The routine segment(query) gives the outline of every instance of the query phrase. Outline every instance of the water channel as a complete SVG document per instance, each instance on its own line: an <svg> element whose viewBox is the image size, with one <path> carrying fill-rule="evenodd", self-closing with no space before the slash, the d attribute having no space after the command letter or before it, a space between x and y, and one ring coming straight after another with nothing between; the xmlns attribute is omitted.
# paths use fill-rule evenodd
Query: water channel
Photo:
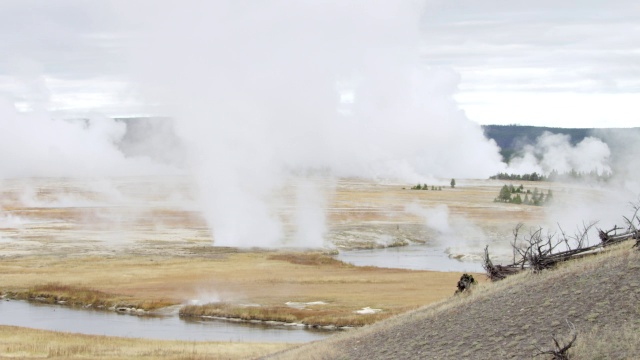
<svg viewBox="0 0 640 360"><path fill-rule="evenodd" d="M399 268L415 270L421 270L462 272L484 272L479 258L471 258L468 260L462 260L451 258L446 254L445 249L435 247L428 245L409 245L411 246L393 247L380 249L362 250L342 251L337 255L336 259L358 266L371 266L389 268Z"/></svg>
<svg viewBox="0 0 640 360"><path fill-rule="evenodd" d="M200 341L275 342L308 342L324 338L336 332L326 330L302 329L290 326L278 326L232 322L220 320L183 320L176 315L155 317L129 315L106 311L84 310L79 310L56 305L35 304L22 301L13 301L1 300L0 305L0 325L9 325L64 332L124 337L169 340Z"/></svg>
<svg viewBox="0 0 640 360"><path fill-rule="evenodd" d="M2 300L0 304L0 325L9 325L73 333L139 338L170 340L201 341L277 342L307 342L321 339L335 333L334 331L310 329L293 326L258 324L217 320L185 320L176 315L151 317L122 314L107 311L81 310L61 306ZM426 245L413 245L409 246L381 249L344 251L337 254L337 259L359 266L371 266L420 270L471 272L484 272L478 259L466 261L451 258L441 249Z"/></svg>

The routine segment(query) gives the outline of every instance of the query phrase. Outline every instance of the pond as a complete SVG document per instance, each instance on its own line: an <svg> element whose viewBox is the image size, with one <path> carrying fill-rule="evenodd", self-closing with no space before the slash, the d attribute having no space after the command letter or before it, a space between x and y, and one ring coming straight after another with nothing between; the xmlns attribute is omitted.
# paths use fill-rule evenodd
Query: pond
<svg viewBox="0 0 640 360"><path fill-rule="evenodd" d="M183 320L176 315L170 316L160 316L156 317L121 314L114 312L90 310L82 310L64 307L59 305L50 305L29 303L22 301L13 301L1 300L0 305L0 325L9 325L39 329L75 333L124 337L167 340L202 341L273 342L306 342L323 339L335 333L335 331L310 329L287 326L279 326L233 322L221 320Z"/></svg>
<svg viewBox="0 0 640 360"><path fill-rule="evenodd" d="M389 268L398 268L416 270L446 271L461 272L484 272L480 259L476 257L470 257L470 260L461 260L450 258L444 249L435 247L428 245L409 245L411 246L393 247L379 249L340 251L336 258L342 261L358 266L371 266Z"/></svg>

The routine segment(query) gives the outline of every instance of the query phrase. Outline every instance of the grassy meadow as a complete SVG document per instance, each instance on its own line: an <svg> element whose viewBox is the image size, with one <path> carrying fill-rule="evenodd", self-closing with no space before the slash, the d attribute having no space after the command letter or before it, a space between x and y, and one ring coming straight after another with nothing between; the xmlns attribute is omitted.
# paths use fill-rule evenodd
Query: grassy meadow
<svg viewBox="0 0 640 360"><path fill-rule="evenodd" d="M20 180L5 180L0 195L0 204L5 214L0 223L0 292L3 297L105 309L130 308L152 313L172 305L182 306L182 317L205 316L300 323L312 326L341 326L358 327L393 321L396 315L414 311L428 304L454 304L464 300L451 298L461 273L358 267L335 260L332 251L305 249L273 249L214 247L204 219L192 207L183 205L195 196L183 182L173 179L157 182L137 178L116 180L112 186L128 200L122 203L110 203L107 196L71 179L35 179L28 182L28 200ZM466 246L480 253L486 242L508 244L513 226L518 223L537 224L546 220L544 208L493 202L504 181L458 180L455 190L441 183L442 190L409 190L414 184L380 183L355 179L344 179L328 185L327 230L328 247L335 249L371 248L430 242L435 232L424 227L424 217L406 209L408 204L431 208L446 205L454 227L461 218L466 225L459 236L483 234L483 238ZM77 335L0 326L0 357L27 358L164 358L169 359L230 358L254 358L290 347L285 344L199 343L153 341ZM556 201L563 202L568 196L597 197L604 196L593 189L573 188L561 183L524 183L525 188L553 189ZM357 313L363 309L377 309L370 313ZM475 278L485 283L484 276L476 274ZM290 215L283 211L285 226ZM284 197L294 192L284 188Z"/></svg>

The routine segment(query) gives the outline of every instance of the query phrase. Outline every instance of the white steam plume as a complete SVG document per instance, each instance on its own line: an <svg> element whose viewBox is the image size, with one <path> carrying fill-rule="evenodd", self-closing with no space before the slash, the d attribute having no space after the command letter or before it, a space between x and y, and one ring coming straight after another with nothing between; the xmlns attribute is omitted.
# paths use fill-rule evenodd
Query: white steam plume
<svg viewBox="0 0 640 360"><path fill-rule="evenodd" d="M521 154L510 161L509 171L513 173L530 173L535 172L547 174L554 170L560 173L567 173L573 170L585 173L596 171L601 174L612 172L609 164L611 152L607 144L595 137L587 137L574 146L571 144L569 135L546 132L537 138L535 145L525 145Z"/></svg>
<svg viewBox="0 0 640 360"><path fill-rule="evenodd" d="M42 176L75 176L88 177L134 175L171 171L168 167L159 165L142 157L127 158L117 147L124 137L127 130L126 123L95 114L89 118L73 120L53 117L49 111L50 105L50 94L43 68L38 62L27 57L13 56L10 62L10 72L4 77L11 81L16 89L22 89L11 96L0 97L0 178ZM22 107L22 113L17 109Z"/></svg>
<svg viewBox="0 0 640 360"><path fill-rule="evenodd" d="M583 226L596 223L589 235L592 242L598 241L597 228L608 230L616 226L624 226L623 216L629 216L632 211L629 204L639 202L640 187L637 175L640 171L640 161L635 154L640 150L637 144L640 133L637 129L610 129L593 131L593 135L585 138L574 146L567 135L546 132L537 139L535 144L525 146L521 155L511 160L508 171L515 173L526 173L535 172L548 174L555 169L561 174L573 171L586 174L596 171L600 174L612 174L606 183L587 176L578 179L576 183L567 188L563 183L553 184L560 193L545 210L547 230L551 232L563 230L567 235L571 236L584 230ZM562 178L564 182L572 179Z"/></svg>
<svg viewBox="0 0 640 360"><path fill-rule="evenodd" d="M66 120L52 118L47 112L41 111L19 113L10 103L0 100L0 178L42 176L72 176L89 177L135 175L168 171L168 169L143 158L128 158L118 149L117 144L125 134L126 129L125 124L109 118L99 117L83 120Z"/></svg>
<svg viewBox="0 0 640 360"><path fill-rule="evenodd" d="M154 103L161 103L176 120L178 132L186 146L188 161L199 184L205 215L213 231L216 244L255 246L281 244L285 231L269 198L295 172L311 170L341 176L398 178L413 182L430 176L455 177L486 177L503 169L496 144L485 139L479 126L467 119L452 98L459 80L457 74L447 69L420 67L420 8L415 1L374 2L366 1L335 1L307 2L283 0L252 2L230 0L210 2L136 2L137 12L127 5L126 9L140 29L139 41L132 46L135 73ZM305 234L316 245L325 225L315 206L311 215L297 214L298 224L314 230L315 235ZM340 101L351 97L353 102ZM297 229L301 235L308 230Z"/></svg>
<svg viewBox="0 0 640 360"><path fill-rule="evenodd" d="M417 203L412 203L405 206L405 211L421 218L424 222L425 227L436 232L435 239L439 245L446 249L449 254L454 254L458 255L463 254L467 255L478 252L482 245L487 243L488 238L482 229L460 214L451 214L449 207L445 205L439 205L428 207L421 206Z"/></svg>

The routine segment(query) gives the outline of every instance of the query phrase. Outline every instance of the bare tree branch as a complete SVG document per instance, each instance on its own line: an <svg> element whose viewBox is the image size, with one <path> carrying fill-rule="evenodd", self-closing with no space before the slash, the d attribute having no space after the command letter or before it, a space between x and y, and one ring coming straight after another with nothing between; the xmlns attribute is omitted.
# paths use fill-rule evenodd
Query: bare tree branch
<svg viewBox="0 0 640 360"><path fill-rule="evenodd" d="M566 319L567 324L569 327L572 337L570 341L564 345L561 345L561 342L555 334L552 337L553 342L554 346L552 349L544 350L536 346L538 353L534 356L547 355L552 355L551 359L556 360L569 360L570 358L569 350L574 344L577 338L577 332L574 325Z"/></svg>

